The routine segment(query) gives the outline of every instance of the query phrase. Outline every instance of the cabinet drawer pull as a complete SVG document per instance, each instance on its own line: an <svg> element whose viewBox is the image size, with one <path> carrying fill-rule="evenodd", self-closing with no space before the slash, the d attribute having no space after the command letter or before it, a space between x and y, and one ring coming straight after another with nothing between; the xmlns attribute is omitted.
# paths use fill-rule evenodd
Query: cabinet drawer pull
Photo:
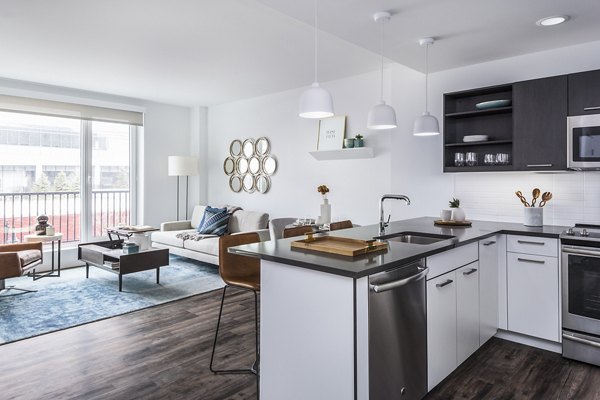
<svg viewBox="0 0 600 400"><path fill-rule="evenodd" d="M477 270L476 268L472 268L468 271L464 271L463 274L464 275L469 275L474 273L478 271Z"/></svg>
<svg viewBox="0 0 600 400"><path fill-rule="evenodd" d="M521 258L518 258L518 261L525 262L535 263L540 264L545 264L545 261L541 260L537 260Z"/></svg>
<svg viewBox="0 0 600 400"><path fill-rule="evenodd" d="M441 288L450 284L454 282L452 281L454 280L448 279L447 280L441 283L436 284L436 287Z"/></svg>
<svg viewBox="0 0 600 400"><path fill-rule="evenodd" d="M528 241L524 240L517 240L518 243L523 244L541 245L545 245L545 243L543 242Z"/></svg>
<svg viewBox="0 0 600 400"><path fill-rule="evenodd" d="M496 243L496 241L490 241L483 243L483 246L489 246Z"/></svg>
<svg viewBox="0 0 600 400"><path fill-rule="evenodd" d="M600 106L596 106L592 107L585 107L584 110L585 111L600 110Z"/></svg>
<svg viewBox="0 0 600 400"><path fill-rule="evenodd" d="M526 167L529 168L549 167L551 167L554 165L551 163L547 164L527 164Z"/></svg>

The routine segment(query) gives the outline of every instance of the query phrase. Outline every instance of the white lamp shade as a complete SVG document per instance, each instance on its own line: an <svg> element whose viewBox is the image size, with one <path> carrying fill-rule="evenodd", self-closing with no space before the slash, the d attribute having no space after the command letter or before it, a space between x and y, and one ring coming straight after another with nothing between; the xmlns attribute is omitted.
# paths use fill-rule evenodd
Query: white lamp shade
<svg viewBox="0 0 600 400"><path fill-rule="evenodd" d="M333 102L331 94L325 89L319 86L318 82L314 82L311 87L303 92L300 98L299 107L299 117L306 118L317 119L330 117L334 115L333 108Z"/></svg>
<svg viewBox="0 0 600 400"><path fill-rule="evenodd" d="M368 114L367 127L370 129L377 130L392 129L397 127L396 114L394 108L386 104L382 99L379 103L371 108Z"/></svg>
<svg viewBox="0 0 600 400"><path fill-rule="evenodd" d="M437 119L433 116L428 113L430 112L426 112L416 119L414 123L413 136L431 136L439 134L439 125Z"/></svg>
<svg viewBox="0 0 600 400"><path fill-rule="evenodd" d="M198 174L198 160L196 157L188 156L168 156L168 176L193 176Z"/></svg>

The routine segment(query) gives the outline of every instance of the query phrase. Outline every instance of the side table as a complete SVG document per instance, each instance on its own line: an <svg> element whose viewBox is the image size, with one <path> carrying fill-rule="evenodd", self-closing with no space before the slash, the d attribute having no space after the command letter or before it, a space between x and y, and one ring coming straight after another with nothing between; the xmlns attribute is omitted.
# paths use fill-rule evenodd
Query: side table
<svg viewBox="0 0 600 400"><path fill-rule="evenodd" d="M55 235L40 235L30 234L24 236L24 242L51 242L52 246L51 263L51 271L45 273L41 273L37 274L35 268L30 272L29 271L28 276L32 276L34 281L41 278L46 277L60 277L61 267L61 243L63 235L57 232ZM58 244L58 251L56 269L55 268L55 242L59 243Z"/></svg>

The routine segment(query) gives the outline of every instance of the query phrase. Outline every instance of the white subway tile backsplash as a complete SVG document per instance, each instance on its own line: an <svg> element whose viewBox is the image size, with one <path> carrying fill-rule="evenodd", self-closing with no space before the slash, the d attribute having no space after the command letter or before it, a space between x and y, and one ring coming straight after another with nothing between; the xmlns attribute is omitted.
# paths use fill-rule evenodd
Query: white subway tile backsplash
<svg viewBox="0 0 600 400"><path fill-rule="evenodd" d="M553 197L544 208L544 223L551 225L571 225L579 222L600 223L600 172L592 171L553 174L524 173L470 174L458 174L454 176L454 196L461 200L461 205L466 211L468 218L499 221L515 222L519 223L523 221L523 206L515 194L519 189L530 203L532 189L538 187L543 192L549 191L553 193Z"/></svg>

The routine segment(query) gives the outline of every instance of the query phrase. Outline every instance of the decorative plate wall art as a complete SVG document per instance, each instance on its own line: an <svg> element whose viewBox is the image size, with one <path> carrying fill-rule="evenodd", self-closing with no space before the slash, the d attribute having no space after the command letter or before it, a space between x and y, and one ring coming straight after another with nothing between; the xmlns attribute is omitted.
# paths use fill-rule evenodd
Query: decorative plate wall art
<svg viewBox="0 0 600 400"><path fill-rule="evenodd" d="M259 193L264 194L269 191L271 184L270 176L276 172L277 168L277 162L275 157L271 153L271 146L267 137L262 137L257 139L249 138L242 140L237 139L232 141L229 147L229 154L225 159L223 165L223 169L226 175L229 176L229 186L232 191L238 193L242 191L249 193Z"/></svg>

